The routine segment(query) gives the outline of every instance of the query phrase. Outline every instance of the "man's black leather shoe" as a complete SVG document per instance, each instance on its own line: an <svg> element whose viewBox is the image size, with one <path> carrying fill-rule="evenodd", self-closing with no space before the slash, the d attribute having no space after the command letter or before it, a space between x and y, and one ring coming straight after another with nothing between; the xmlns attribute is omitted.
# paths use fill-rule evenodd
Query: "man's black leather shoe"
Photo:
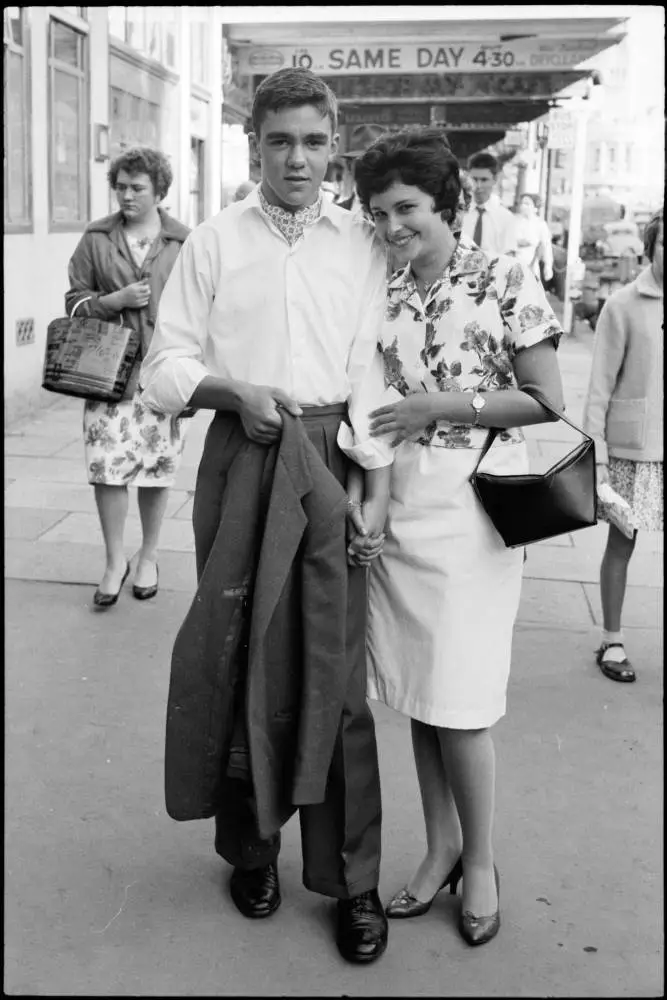
<svg viewBox="0 0 667 1000"><path fill-rule="evenodd" d="M342 956L348 961L358 963L366 963L374 961L382 955L387 946L388 926L383 907L376 890L372 890L351 899L338 901L337 945Z"/></svg>
<svg viewBox="0 0 667 1000"><path fill-rule="evenodd" d="M281 902L280 890L277 867L274 862L264 867L252 870L234 869L230 882L230 889L232 898L239 911L245 916L252 919L268 917L276 911Z"/></svg>

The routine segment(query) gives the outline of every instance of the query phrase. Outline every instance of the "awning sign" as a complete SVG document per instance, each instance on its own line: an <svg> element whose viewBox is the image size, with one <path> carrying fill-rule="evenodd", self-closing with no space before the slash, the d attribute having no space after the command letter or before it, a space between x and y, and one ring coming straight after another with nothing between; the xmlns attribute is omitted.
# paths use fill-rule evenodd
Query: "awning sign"
<svg viewBox="0 0 667 1000"><path fill-rule="evenodd" d="M238 48L240 72L250 75L266 75L285 67L301 67L323 74L434 73L514 72L518 70L545 72L561 69L571 69L609 46L611 39L607 38L575 38L542 40L538 38L520 39L506 43L453 42L394 44L342 44L303 46L251 46Z"/></svg>

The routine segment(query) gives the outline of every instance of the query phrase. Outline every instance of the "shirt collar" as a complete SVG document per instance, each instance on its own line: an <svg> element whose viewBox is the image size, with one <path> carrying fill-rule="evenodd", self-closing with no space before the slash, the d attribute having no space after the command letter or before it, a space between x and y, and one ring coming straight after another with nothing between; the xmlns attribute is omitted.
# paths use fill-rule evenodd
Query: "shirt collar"
<svg viewBox="0 0 667 1000"><path fill-rule="evenodd" d="M663 288L659 286L655 279L652 268L649 264L635 279L635 285L639 294L654 298L663 298Z"/></svg>
<svg viewBox="0 0 667 1000"><path fill-rule="evenodd" d="M473 244L468 237L462 235L459 239L451 259L445 270L445 274L452 276L466 275L478 272L488 267L489 261L488 255ZM391 289L406 288L414 286L415 282L413 273L410 263L404 268L398 271L391 279L388 286Z"/></svg>
<svg viewBox="0 0 667 1000"><path fill-rule="evenodd" d="M341 229L342 224L346 211L323 198L320 193L319 200L313 205L294 214L301 219L301 213L308 212L317 206L319 201L319 209L314 219L313 223L325 218L338 229ZM270 214L264 211L262 202L267 202L261 191L261 187L259 183L240 203L242 213L251 210L264 214ZM284 210L278 208L279 212ZM311 221L305 224L310 225ZM278 206L268 206L273 208Z"/></svg>

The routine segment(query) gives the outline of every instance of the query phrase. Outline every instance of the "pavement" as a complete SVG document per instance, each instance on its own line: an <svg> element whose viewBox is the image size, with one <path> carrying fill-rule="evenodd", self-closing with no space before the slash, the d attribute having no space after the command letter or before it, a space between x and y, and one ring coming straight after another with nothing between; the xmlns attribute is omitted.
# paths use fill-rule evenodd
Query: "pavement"
<svg viewBox="0 0 667 1000"><path fill-rule="evenodd" d="M282 908L270 921L248 922L236 912L226 893L227 868L212 851L212 821L178 824L166 817L163 801L164 720L171 648L196 586L191 516L197 464L210 415L200 413L191 421L182 465L163 525L158 598L145 604L133 601L128 587L111 613L93 613L92 596L103 569L103 547L93 496L84 470L80 401L54 397L53 405L5 433L5 618L6 622L5 921L4 991L15 996L288 996L647 997L663 995L662 796L662 534L641 533L629 570L624 622L628 649L639 675L636 685L615 684L602 676L593 662L601 625L598 573L607 531L603 524L530 547L516 632L507 716L494 729L498 759L496 846L503 926L495 941L481 949L469 949L456 933L457 900L443 895L419 921L391 922L388 951L368 968L344 964L332 941L334 905L302 888L298 819L286 825L281 860ZM380 891L385 900L404 883L424 855L423 826L407 719L374 703L383 791L383 858ZM592 334L579 324L558 350L570 417L579 422L588 379ZM541 472L569 450L579 436L562 422L528 429L531 469ZM140 526L134 497L126 533L128 556L139 547Z"/></svg>

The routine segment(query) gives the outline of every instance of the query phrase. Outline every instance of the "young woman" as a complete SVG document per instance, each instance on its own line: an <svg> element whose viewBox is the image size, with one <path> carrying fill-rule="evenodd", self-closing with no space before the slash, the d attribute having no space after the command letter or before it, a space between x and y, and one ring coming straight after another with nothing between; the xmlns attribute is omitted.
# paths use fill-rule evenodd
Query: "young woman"
<svg viewBox="0 0 667 1000"><path fill-rule="evenodd" d="M661 209L649 222L645 235L645 250L649 264L634 281L615 292L606 302L598 320L593 359L584 417L584 429L595 439L598 483L607 482L630 506L640 530L663 531L663 365L664 361L663 304L663 214ZM635 547L637 532L629 539L611 523L601 567L600 580L603 621L601 644L595 657L603 674L616 682L634 682L637 676L625 652L621 621L629 562Z"/></svg>
<svg viewBox="0 0 667 1000"><path fill-rule="evenodd" d="M390 281L382 342L387 390L394 400L370 413L372 433L395 446L386 526L367 521L369 536L352 541L350 557L370 563L368 650L369 696L409 716L426 826L427 852L408 885L396 894L386 910L389 917L411 917L426 912L439 889L463 881L460 932L469 944L483 944L496 934L499 924L498 881L492 846L495 768L491 726L504 714L513 628L520 597L523 551L507 549L475 497L469 481L490 427L503 428L483 467L498 474L527 472L527 450L520 426L554 419L529 393L539 389L556 409L562 408L562 390L555 350L561 330L537 281L521 263L504 256L492 258L457 232L461 191L458 163L438 129L412 128L377 140L359 161L357 179L360 199L375 221L377 234L404 266Z"/></svg>
<svg viewBox="0 0 667 1000"><path fill-rule="evenodd" d="M538 278L543 279L544 284L549 284L553 276L553 252L550 232L546 222L538 214L540 203L539 196L532 194L524 194L519 205L519 212L516 220L517 252L518 259Z"/></svg>
<svg viewBox="0 0 667 1000"><path fill-rule="evenodd" d="M160 296L189 230L159 207L171 185L172 171L164 153L145 147L126 150L110 164L109 182L118 199L120 211L88 225L70 261L66 307L68 314L125 323L140 331L142 348L123 399L115 404L87 401L84 408L84 438L88 478L94 489L106 550L106 568L93 602L102 611L114 605L131 568L124 553L123 536L128 507L128 485L137 486L143 539L135 564L133 594L139 601L154 597L158 589L157 547L169 489L173 485L184 443L181 420L152 412L144 405L138 387L140 364L151 340Z"/></svg>

